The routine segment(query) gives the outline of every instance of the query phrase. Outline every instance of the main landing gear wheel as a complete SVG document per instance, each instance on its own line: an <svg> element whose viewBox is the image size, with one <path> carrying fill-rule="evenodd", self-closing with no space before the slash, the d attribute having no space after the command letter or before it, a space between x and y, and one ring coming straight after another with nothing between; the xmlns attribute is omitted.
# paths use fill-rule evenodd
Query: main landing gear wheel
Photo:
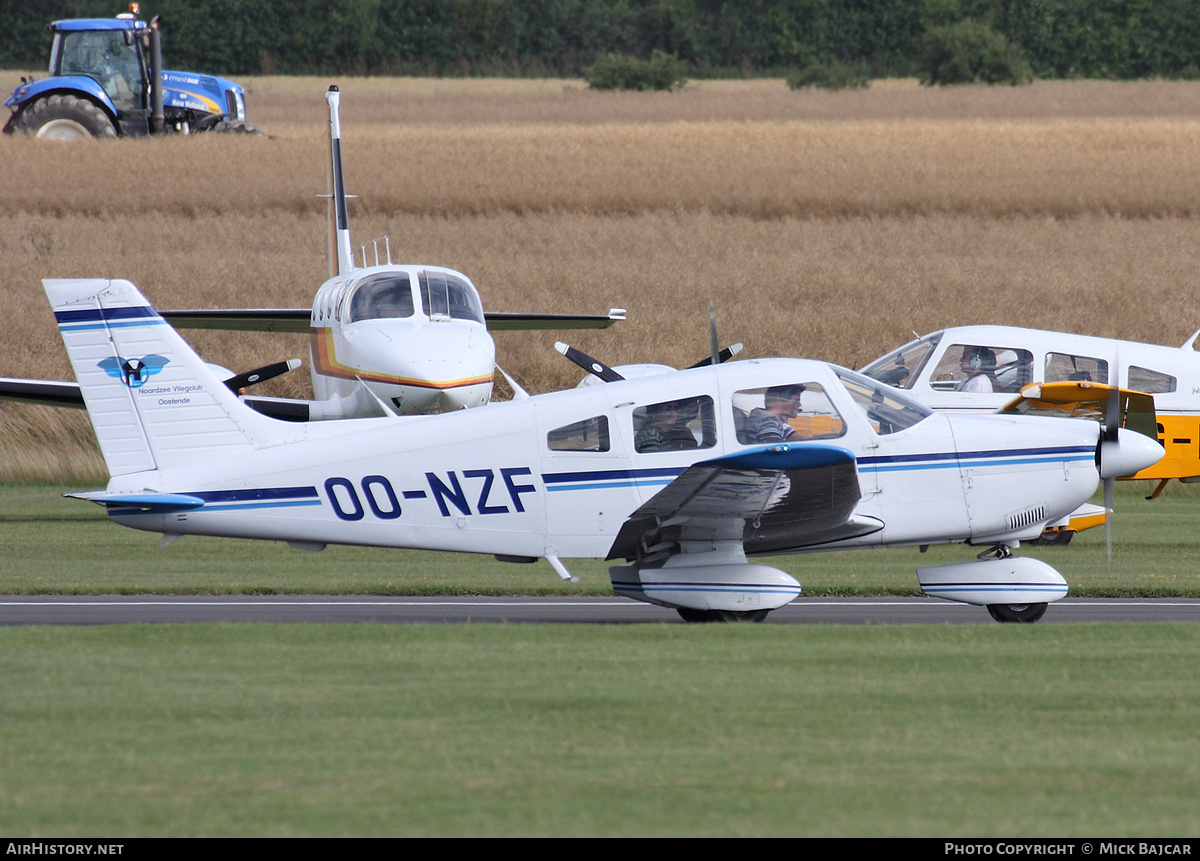
<svg viewBox="0 0 1200 861"><path fill-rule="evenodd" d="M55 140L73 140L93 138L116 138L116 130L106 114L96 105L88 100L68 95L51 95L28 106L10 123L13 131L30 133L40 139Z"/></svg>
<svg viewBox="0 0 1200 861"><path fill-rule="evenodd" d="M759 610L739 612L720 610L709 610L705 611L683 608L677 608L677 612L685 622L694 623L721 622L735 622L762 623L767 617L769 610Z"/></svg>
<svg viewBox="0 0 1200 861"><path fill-rule="evenodd" d="M1043 615L1047 608L1047 603L1033 603L1031 604L995 604L987 605L987 609L994 620L1003 623L1032 623L1038 621Z"/></svg>

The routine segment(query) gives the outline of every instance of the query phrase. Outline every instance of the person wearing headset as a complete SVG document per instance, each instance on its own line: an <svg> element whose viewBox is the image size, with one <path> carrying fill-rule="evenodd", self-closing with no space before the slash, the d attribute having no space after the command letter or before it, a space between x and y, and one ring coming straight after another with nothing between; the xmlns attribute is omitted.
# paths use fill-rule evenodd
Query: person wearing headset
<svg viewBox="0 0 1200 861"><path fill-rule="evenodd" d="M965 346L960 359L960 368L965 376L955 384L955 392L991 393L997 390L995 377L996 359L995 352L986 347L974 346Z"/></svg>

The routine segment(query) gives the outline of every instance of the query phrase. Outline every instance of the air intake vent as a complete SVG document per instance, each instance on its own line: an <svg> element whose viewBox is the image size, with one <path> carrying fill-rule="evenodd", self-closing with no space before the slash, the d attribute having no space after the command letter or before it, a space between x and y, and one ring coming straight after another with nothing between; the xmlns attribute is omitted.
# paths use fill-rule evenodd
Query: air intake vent
<svg viewBox="0 0 1200 861"><path fill-rule="evenodd" d="M1045 520L1046 516L1045 506L1037 506L1017 513L1008 515L1007 520L1008 526L1010 530L1017 530L1027 527Z"/></svg>

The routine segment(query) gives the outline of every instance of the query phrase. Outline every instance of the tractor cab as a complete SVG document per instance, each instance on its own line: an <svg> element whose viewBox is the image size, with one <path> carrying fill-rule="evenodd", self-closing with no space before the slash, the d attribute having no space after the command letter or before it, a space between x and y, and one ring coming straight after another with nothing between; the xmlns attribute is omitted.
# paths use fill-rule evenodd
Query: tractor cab
<svg viewBox="0 0 1200 861"><path fill-rule="evenodd" d="M163 70L159 19L146 22L137 18L137 4L130 4L131 11L110 19L99 18L58 20L46 26L53 35L48 77L40 80L24 80L3 104L14 111L4 128L5 133L22 132L49 139L104 138L176 132L219 131L259 133L245 121L244 88L230 80L198 73Z"/></svg>

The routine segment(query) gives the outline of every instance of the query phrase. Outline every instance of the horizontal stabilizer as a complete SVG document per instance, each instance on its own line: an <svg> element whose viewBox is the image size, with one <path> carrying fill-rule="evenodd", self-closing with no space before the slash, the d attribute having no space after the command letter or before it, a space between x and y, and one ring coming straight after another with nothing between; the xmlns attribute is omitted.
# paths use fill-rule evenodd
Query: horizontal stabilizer
<svg viewBox="0 0 1200 861"><path fill-rule="evenodd" d="M172 494L145 492L141 493L109 493L105 491L65 493L64 497L80 499L93 502L104 506L112 513L118 513L122 511L149 513L168 513L198 509L204 505L204 500L198 497L181 494Z"/></svg>

